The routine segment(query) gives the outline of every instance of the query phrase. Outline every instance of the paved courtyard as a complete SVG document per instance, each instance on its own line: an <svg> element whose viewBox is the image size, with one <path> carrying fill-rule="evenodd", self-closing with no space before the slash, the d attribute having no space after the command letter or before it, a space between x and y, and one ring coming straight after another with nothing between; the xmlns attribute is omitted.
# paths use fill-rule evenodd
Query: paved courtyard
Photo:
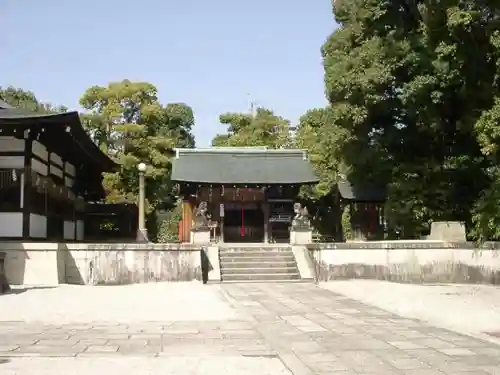
<svg viewBox="0 0 500 375"><path fill-rule="evenodd" d="M27 290L22 293L0 296L0 371L2 375L49 374L53 375L70 373L87 375L105 372L127 374L296 374L364 374L369 375L500 374L500 347L492 343L431 326L416 320L404 318L307 283L284 284L245 284L168 286L172 284L119 287L63 287L50 290ZM64 306L64 314L80 313L77 318L63 317L58 309ZM139 315L154 307L164 309L147 313L142 322ZM62 291L67 294L70 305L59 301ZM100 295L94 302L87 300L93 295ZM133 310L110 312L113 308ZM148 295L145 290L154 290L156 295ZM23 319L13 319L24 311ZM131 303L122 300L126 294ZM52 309L53 317L46 315Z"/></svg>

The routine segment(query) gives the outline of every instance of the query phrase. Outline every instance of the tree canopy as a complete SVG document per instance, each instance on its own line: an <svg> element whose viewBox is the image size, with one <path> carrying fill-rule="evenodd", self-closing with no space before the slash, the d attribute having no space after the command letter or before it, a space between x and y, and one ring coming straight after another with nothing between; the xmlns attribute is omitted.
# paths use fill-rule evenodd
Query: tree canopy
<svg viewBox="0 0 500 375"><path fill-rule="evenodd" d="M121 168L119 172L104 175L104 186L108 194L106 201L116 203L137 201L138 178L137 166L141 161L148 165L146 173L147 189L146 194L149 213L156 209L169 208L175 201L172 184L170 178L172 147L194 147L194 139L192 132L194 117L192 108L182 103L163 105L159 102L156 87L148 82L134 82L124 80L120 82L114 82L105 87L97 86L90 87L83 95L80 101L81 106L87 110L82 115L85 126L95 142L106 152L119 162Z"/></svg>
<svg viewBox="0 0 500 375"><path fill-rule="evenodd" d="M227 126L227 132L223 134L218 134L212 141L212 146L223 147L236 147L259 146L265 146L276 149L289 147L291 143L290 130L290 122L287 120L274 114L271 110L263 108L257 108L256 113L225 113L220 115L219 119L220 123Z"/></svg>
<svg viewBox="0 0 500 375"><path fill-rule="evenodd" d="M475 238L500 237L500 212L495 208L485 209L497 196L500 185L498 167L498 125L500 102L498 97L500 37L499 27L499 8L489 1L406 2L396 1L355 0L336 2L333 8L338 27L322 47L325 73L325 93L330 104L329 108L310 111L302 118L298 133L298 143L310 149L313 161L322 181L318 189L321 194L327 193L341 174L346 174L354 184L380 183L389 186L386 213L389 225L401 228L405 236L418 236L428 230L431 221L458 220L468 223Z"/></svg>
<svg viewBox="0 0 500 375"><path fill-rule="evenodd" d="M4 88L0 87L0 100L2 100L13 107L37 113L52 113L63 112L67 111L67 108L63 106L55 106L49 103L40 102L38 100L33 92L24 90L20 88L15 88L11 86Z"/></svg>

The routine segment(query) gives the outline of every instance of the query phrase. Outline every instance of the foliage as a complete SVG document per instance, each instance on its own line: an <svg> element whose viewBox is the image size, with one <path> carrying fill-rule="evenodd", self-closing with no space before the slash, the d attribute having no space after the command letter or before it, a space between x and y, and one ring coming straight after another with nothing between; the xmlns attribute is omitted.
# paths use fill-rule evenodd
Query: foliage
<svg viewBox="0 0 500 375"><path fill-rule="evenodd" d="M0 100L2 100L13 107L20 109L37 113L55 113L66 112L67 108L63 106L55 106L49 103L45 103L38 101L34 93L33 92L24 90L20 88L15 88L11 86L4 88L0 87Z"/></svg>
<svg viewBox="0 0 500 375"><path fill-rule="evenodd" d="M334 13L340 27L329 37L322 50L324 60L326 95L330 104L329 108L307 114L301 123L297 143L309 146L316 169L322 178L316 194L328 194L340 174L346 174L353 184L383 184L389 187L386 211L388 227L399 227L405 237L419 236L427 231L431 221L456 220L472 224L472 212L475 206L475 234L482 237L491 235L500 213L496 208L482 211L487 203L493 204L497 174L491 172L497 165L499 107L498 92L500 34L498 30L500 14L496 6L487 1L461 1L433 2L417 0L412 2L356 0L335 2ZM321 142L324 137L330 141Z"/></svg>
<svg viewBox="0 0 500 375"><path fill-rule="evenodd" d="M212 146L223 147L247 147L266 146L273 149L289 147L291 142L290 133L290 122L276 115L270 110L262 108L258 108L255 114L227 113L220 115L219 119L222 124L227 125L227 133L217 135L212 142Z"/></svg>
<svg viewBox="0 0 500 375"><path fill-rule="evenodd" d="M136 202L138 191L138 163L143 162L147 164L146 177L146 195L148 212L158 209L169 208L175 203L174 187L170 179L171 159L171 148L176 147L194 147L194 139L191 131L194 124L194 117L191 108L181 103L161 105L158 99L156 87L149 83L124 81L111 83L106 87L94 86L88 89L81 98L80 104L88 111L81 116L85 126L98 146L119 162L121 169L115 173L105 174L104 185L108 195L106 201L115 203Z"/></svg>
<svg viewBox="0 0 500 375"><path fill-rule="evenodd" d="M333 108L329 107L320 109L313 109L305 113L300 119L296 137L296 147L308 150L310 160L320 181L312 190L308 190L306 194L309 198L317 199L331 193L336 189L336 183L341 175L346 173L342 158L342 146L347 140L349 135L347 131L335 124L336 115Z"/></svg>
<svg viewBox="0 0 500 375"><path fill-rule="evenodd" d="M166 212L159 217L159 225L157 237L157 242L163 243L176 242L179 240L179 223L182 219L182 202L178 201L172 210Z"/></svg>
<svg viewBox="0 0 500 375"><path fill-rule="evenodd" d="M353 233L351 216L350 207L351 206L347 205L343 208L341 222L342 227L343 239L346 240L352 240L354 237L354 233Z"/></svg>

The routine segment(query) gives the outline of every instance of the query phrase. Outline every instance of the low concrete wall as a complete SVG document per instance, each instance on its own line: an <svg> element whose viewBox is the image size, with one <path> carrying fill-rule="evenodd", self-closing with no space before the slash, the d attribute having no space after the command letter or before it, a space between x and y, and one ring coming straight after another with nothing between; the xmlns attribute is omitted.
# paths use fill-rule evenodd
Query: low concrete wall
<svg viewBox="0 0 500 375"><path fill-rule="evenodd" d="M436 282L500 284L500 260L498 243L488 243L481 249L471 243L455 243L435 241L386 241L381 242L337 243L313 244L307 246L313 264L315 277L319 281L359 278L378 279L401 282L430 283Z"/></svg>
<svg viewBox="0 0 500 375"><path fill-rule="evenodd" d="M7 279L11 285L56 285L60 283L83 284L120 284L162 281L181 281L202 280L201 247L191 245L169 244L120 244L36 243L0 242L0 250L6 253L5 265Z"/></svg>
<svg viewBox="0 0 500 375"><path fill-rule="evenodd" d="M63 267L58 257L61 255L58 251L59 247L58 243L32 243L10 242L0 242L0 250L6 254L5 267L6 278L11 285L18 285L22 284L29 285L41 285L48 286L60 284L60 272Z"/></svg>

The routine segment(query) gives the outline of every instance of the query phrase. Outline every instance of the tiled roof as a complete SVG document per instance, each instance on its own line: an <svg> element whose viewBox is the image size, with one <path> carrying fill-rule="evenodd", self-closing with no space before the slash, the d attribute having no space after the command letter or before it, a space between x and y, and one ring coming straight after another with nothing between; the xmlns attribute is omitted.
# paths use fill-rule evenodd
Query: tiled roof
<svg viewBox="0 0 500 375"><path fill-rule="evenodd" d="M232 184L236 185L255 184L306 184L317 183L318 179L314 173L305 151L301 150L269 150L261 148L228 148L194 149L177 149L172 168L172 180L179 182L187 182L213 184Z"/></svg>
<svg viewBox="0 0 500 375"><path fill-rule="evenodd" d="M78 112L52 113L33 112L12 107L2 101L0 104L0 127L11 127L11 128L42 125L49 130L53 130L55 135L66 133L70 128L73 138L73 142L61 145L61 139L59 136L51 137L47 137L47 147L56 148L54 147L64 148L67 153L75 152L75 147L80 150L82 157L89 157L106 171L111 171L116 167L116 163L100 150L98 146L92 141L88 134L82 126Z"/></svg>

